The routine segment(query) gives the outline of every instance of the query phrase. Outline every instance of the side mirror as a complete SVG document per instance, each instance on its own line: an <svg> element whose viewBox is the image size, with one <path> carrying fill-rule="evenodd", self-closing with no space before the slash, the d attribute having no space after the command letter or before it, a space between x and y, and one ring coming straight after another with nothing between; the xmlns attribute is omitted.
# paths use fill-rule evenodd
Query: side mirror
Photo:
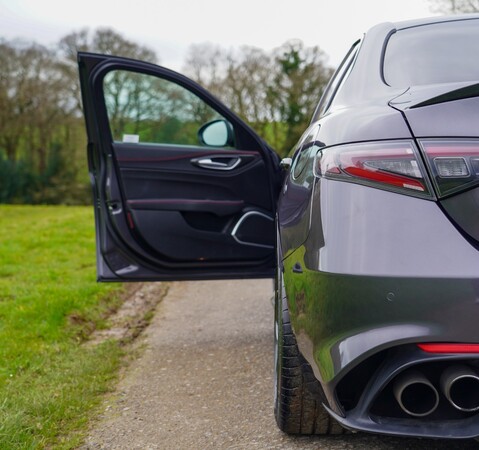
<svg viewBox="0 0 479 450"><path fill-rule="evenodd" d="M223 119L218 119L205 124L198 130L198 137L201 144L212 147L234 147L234 133L232 125L227 121Z"/></svg>

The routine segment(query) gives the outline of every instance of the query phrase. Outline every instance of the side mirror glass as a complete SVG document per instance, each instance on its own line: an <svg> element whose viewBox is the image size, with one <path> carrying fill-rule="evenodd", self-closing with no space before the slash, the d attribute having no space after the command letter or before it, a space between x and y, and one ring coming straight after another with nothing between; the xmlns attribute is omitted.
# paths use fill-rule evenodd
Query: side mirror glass
<svg viewBox="0 0 479 450"><path fill-rule="evenodd" d="M212 147L227 147L225 146L234 147L234 135L232 125L227 121L223 119L220 119L209 122L202 126L198 132L198 136L201 143L204 145Z"/></svg>

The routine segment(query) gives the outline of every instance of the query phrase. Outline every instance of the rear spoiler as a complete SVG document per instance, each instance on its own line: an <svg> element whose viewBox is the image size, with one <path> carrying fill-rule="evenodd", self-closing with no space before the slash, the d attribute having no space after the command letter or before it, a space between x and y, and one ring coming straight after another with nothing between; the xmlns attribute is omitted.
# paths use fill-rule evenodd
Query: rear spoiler
<svg viewBox="0 0 479 450"><path fill-rule="evenodd" d="M390 106L400 110L419 108L423 107L452 101L476 97L479 97L479 82L462 82L460 83L451 83L435 85L419 86L414 86L407 89L404 93L393 99L389 102Z"/></svg>

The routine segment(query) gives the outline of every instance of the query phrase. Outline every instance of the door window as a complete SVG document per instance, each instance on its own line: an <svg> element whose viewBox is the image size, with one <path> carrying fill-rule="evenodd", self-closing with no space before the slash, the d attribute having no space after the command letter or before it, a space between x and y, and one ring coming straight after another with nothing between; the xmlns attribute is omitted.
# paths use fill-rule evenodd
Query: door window
<svg viewBox="0 0 479 450"><path fill-rule="evenodd" d="M202 139L201 130L211 129L205 125L211 122L217 123L222 122L227 123L222 116L196 95L174 82L146 74L123 70L114 70L107 73L103 82L103 91L112 137L115 142L120 142L140 144L170 144L184 146L208 146L208 140ZM232 139L225 141L224 147L233 147Z"/></svg>

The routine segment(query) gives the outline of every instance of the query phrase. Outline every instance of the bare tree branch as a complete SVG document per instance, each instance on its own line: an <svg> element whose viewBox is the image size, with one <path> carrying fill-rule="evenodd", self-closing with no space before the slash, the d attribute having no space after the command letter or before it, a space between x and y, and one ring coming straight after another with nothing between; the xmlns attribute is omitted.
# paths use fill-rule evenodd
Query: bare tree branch
<svg viewBox="0 0 479 450"><path fill-rule="evenodd" d="M434 12L438 12L446 14L471 13L479 12L479 0L429 0L431 10Z"/></svg>

